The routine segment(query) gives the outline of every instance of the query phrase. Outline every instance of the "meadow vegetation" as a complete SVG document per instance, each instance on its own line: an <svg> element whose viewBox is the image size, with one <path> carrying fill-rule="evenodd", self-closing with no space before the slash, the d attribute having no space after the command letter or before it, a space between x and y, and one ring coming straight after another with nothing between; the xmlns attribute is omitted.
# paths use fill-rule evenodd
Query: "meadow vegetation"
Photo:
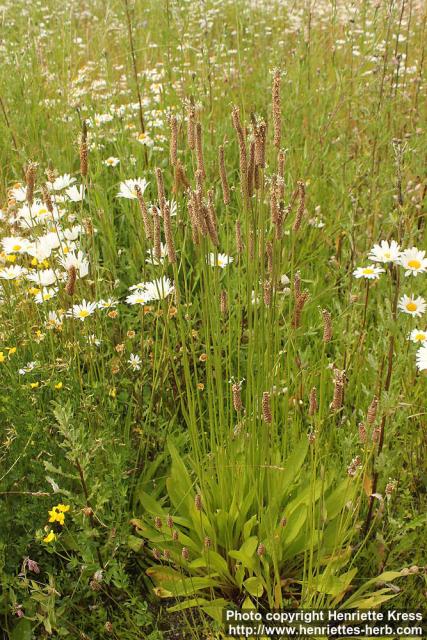
<svg viewBox="0 0 427 640"><path fill-rule="evenodd" d="M343 1L185 0L2 0L0 52L0 382L0 626L4 638L135 639L222 638L222 609L341 608L393 607L422 610L425 600L427 308L425 4L416 0Z"/></svg>

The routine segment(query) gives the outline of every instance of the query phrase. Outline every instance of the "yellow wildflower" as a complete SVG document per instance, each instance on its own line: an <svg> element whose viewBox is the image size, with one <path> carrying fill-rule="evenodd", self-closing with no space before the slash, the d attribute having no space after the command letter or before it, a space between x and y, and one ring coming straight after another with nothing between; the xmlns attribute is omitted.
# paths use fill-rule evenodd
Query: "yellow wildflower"
<svg viewBox="0 0 427 640"><path fill-rule="evenodd" d="M43 537L43 542L48 543L52 542L52 541L56 540L56 536L54 532L51 529L50 531L44 539Z"/></svg>

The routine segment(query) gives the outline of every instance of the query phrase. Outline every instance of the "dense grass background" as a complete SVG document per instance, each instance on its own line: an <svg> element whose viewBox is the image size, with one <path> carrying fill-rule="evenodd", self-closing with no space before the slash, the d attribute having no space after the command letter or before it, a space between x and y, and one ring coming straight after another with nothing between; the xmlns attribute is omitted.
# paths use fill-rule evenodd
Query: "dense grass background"
<svg viewBox="0 0 427 640"><path fill-rule="evenodd" d="M394 607L422 608L425 597L423 533L425 526L425 372L415 369L415 346L406 339L413 327L426 330L426 315L415 319L392 308L402 294L426 295L426 273L407 278L397 265L368 285L352 275L377 241L394 238L405 248L426 249L425 4L407 0L372 3L201 1L82 1L17 3L6 0L1 7L0 126L0 193L2 237L23 231L10 224L16 206L10 199L10 187L24 180L28 160L38 162L37 187L44 182L47 167L79 178L78 136L85 120L89 122L89 169L84 203L67 203L66 210L85 230L78 242L90 261L89 277L80 279L72 301L63 289L48 303L36 306L26 281L1 281L1 379L0 564L2 579L0 618L5 638L71 637L168 638L178 624L178 637L219 634L213 609L205 603L216 600L262 607L342 605L361 588L377 592L382 585L367 585L384 571L403 572L386 595L395 594ZM186 143L187 103L194 98L202 127L207 189L213 189L219 236L218 250L235 258L224 270L206 265L206 255L216 250L207 237L194 246L185 192L179 191L173 233L179 262L147 265L147 242L137 201L116 198L121 181L143 176L149 183L144 195L147 203L158 200L154 168L163 168L167 197L172 197L173 171L169 156L169 114L177 114L179 156L193 188L196 158ZM270 186L278 164L272 141L271 87L274 68L281 69L282 148L286 149L285 204L289 204L298 180L305 181L306 201L302 227L294 232L295 206L278 241L270 221ZM247 208L240 194L239 149L230 115L236 104L250 140L252 113L268 124L267 162L262 184ZM47 311L112 296L121 301L114 315L100 310L83 322L66 318L61 331L46 330ZM125 304L129 286L164 275L173 280L178 294L140 309ZM384 446L360 441L358 424L365 421L373 396L380 397L375 427L384 422ZM49 509L59 502L72 505L54 545L42 543ZM299 328L292 327L297 271L309 295ZM195 579L209 580L184 618L165 611L192 594ZM334 368L347 372L343 408L331 412ZM217 156L223 143L232 203L223 205ZM253 536L257 540L249 561L227 555ZM333 339L324 343L321 308L332 315ZM231 384L242 381L243 412L235 412ZM309 392L316 385L319 407L314 417L308 414ZM165 578L172 565L178 566L184 589ZM240 221L245 251L237 255L235 221ZM269 393L273 421L266 423L261 398ZM165 521L170 512L180 537L177 546ZM334 510L338 524L325 535L324 556L320 541ZM21 567L26 557L39 562L40 575ZM378 475L372 518L367 517L374 475ZM353 479L346 470L357 455L362 466ZM138 90L148 145L137 140L141 130ZM141 357L141 368L134 372L128 361L131 352ZM273 272L264 258L268 240L273 246ZM284 515L296 534L283 533L277 528ZM190 548L191 569L181 558L182 547ZM227 292L228 310L221 314L220 292ZM266 281L273 288L272 304L265 304ZM97 124L97 115L114 113L111 121ZM115 168L103 164L110 155L121 160ZM19 374L29 361L38 363L32 372ZM194 506L194 496L202 496L202 512ZM396 487L387 498L386 484ZM227 570L214 554L226 559ZM307 495L303 508L296 500Z"/></svg>

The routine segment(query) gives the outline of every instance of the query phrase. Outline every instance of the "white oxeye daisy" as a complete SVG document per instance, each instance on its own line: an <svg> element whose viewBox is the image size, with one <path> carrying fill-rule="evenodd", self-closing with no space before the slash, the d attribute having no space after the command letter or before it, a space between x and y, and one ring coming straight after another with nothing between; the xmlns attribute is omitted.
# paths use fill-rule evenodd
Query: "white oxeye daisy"
<svg viewBox="0 0 427 640"><path fill-rule="evenodd" d="M3 237L2 242L3 249L6 254L18 253L22 253L26 252L30 244L28 240L19 236L12 236L8 237Z"/></svg>
<svg viewBox="0 0 427 640"><path fill-rule="evenodd" d="M108 167L116 167L120 162L119 158L114 157L110 156L105 160L103 162L104 165Z"/></svg>
<svg viewBox="0 0 427 640"><path fill-rule="evenodd" d="M128 362L130 365L133 371L137 371L141 369L141 359L139 355L131 353Z"/></svg>
<svg viewBox="0 0 427 640"><path fill-rule="evenodd" d="M45 325L47 329L57 329L57 330L61 329L63 324L62 319L62 315L61 315L57 312L53 311L49 311L47 321L46 319Z"/></svg>
<svg viewBox="0 0 427 640"><path fill-rule="evenodd" d="M137 199L137 195L135 189L136 185L140 187L142 194L148 185L148 182L143 178L138 178L136 179L130 179L120 183L120 189L117 195L119 197L129 199Z"/></svg>
<svg viewBox="0 0 427 640"><path fill-rule="evenodd" d="M150 282L145 283L144 291L146 295L148 295L150 300L157 300L164 299L174 292L175 288L174 285L169 278L163 277L154 280Z"/></svg>
<svg viewBox="0 0 427 640"><path fill-rule="evenodd" d="M128 295L125 302L131 305L146 305L151 299L148 295L144 290L137 290L135 293Z"/></svg>
<svg viewBox="0 0 427 640"><path fill-rule="evenodd" d="M383 263L392 262L397 262L400 257L400 248L398 244L395 240L391 240L390 242L382 240L379 244L375 244L370 253L368 257L370 261Z"/></svg>
<svg viewBox="0 0 427 640"><path fill-rule="evenodd" d="M422 343L426 342L427 345L427 331L419 330L420 329L415 329L410 332L407 339L415 343Z"/></svg>
<svg viewBox="0 0 427 640"><path fill-rule="evenodd" d="M400 299L398 304L398 308L402 311L415 317L419 317L425 313L427 306L425 301L420 295L416 298L413 296L407 296L405 293Z"/></svg>
<svg viewBox="0 0 427 640"><path fill-rule="evenodd" d="M79 304L75 304L72 308L67 311L66 316L70 317L84 321L88 316L92 315L97 308L97 302L88 302L84 300Z"/></svg>
<svg viewBox="0 0 427 640"><path fill-rule="evenodd" d="M89 334L86 339L88 344L95 346L100 346L100 345L102 341L98 338L97 338L95 334Z"/></svg>
<svg viewBox="0 0 427 640"><path fill-rule="evenodd" d="M28 280L37 284L42 287L47 287L55 283L58 279L56 274L53 269L41 269L43 270L34 271L28 274L27 277Z"/></svg>
<svg viewBox="0 0 427 640"><path fill-rule="evenodd" d="M416 364L417 368L421 371L423 371L427 370L427 345L423 345L417 352L416 357Z"/></svg>
<svg viewBox="0 0 427 640"><path fill-rule="evenodd" d="M78 276L82 278L88 275L89 269L89 263L85 256L83 252L79 250L77 253L73 252L69 252L66 256L61 258L60 262L64 269L68 271L69 268L73 266L77 271Z"/></svg>
<svg viewBox="0 0 427 640"><path fill-rule="evenodd" d="M70 200L74 202L81 202L84 198L85 194L85 190L84 185L80 185L79 187L75 185L72 185L74 186L68 188L65 193Z"/></svg>
<svg viewBox="0 0 427 640"><path fill-rule="evenodd" d="M365 267L359 267L353 272L353 276L358 279L363 278L370 280L378 279L380 274L384 272L384 269L381 268L374 265L369 265Z"/></svg>
<svg viewBox="0 0 427 640"><path fill-rule="evenodd" d="M425 258L425 251L420 251L415 247L410 248L402 252L400 258L400 264L404 267L405 271L405 276L411 276L409 275L417 276L418 273L424 273L427 269L427 258Z"/></svg>
<svg viewBox="0 0 427 640"><path fill-rule="evenodd" d="M21 185L21 183L17 183L10 189L9 194L9 196L18 202L24 202L26 199L26 187Z"/></svg>
<svg viewBox="0 0 427 640"><path fill-rule="evenodd" d="M42 303L47 302L50 300L55 297L58 290L56 287L51 287L49 288L44 288L35 295L34 299L37 305L38 304L44 304Z"/></svg>
<svg viewBox="0 0 427 640"><path fill-rule="evenodd" d="M177 214L177 204L175 200L171 199L171 200L167 201L167 203L169 207L170 216L174 218ZM156 205L154 204L150 204L149 209L150 213L153 213L153 209L156 209L157 212L160 217L162 217L161 209Z"/></svg>
<svg viewBox="0 0 427 640"><path fill-rule="evenodd" d="M160 243L160 257L156 258L154 254L154 249L151 249L147 250L148 257L145 262L148 264L155 265L159 265L163 263L165 258L167 255L167 249L166 244Z"/></svg>
<svg viewBox="0 0 427 640"><path fill-rule="evenodd" d="M210 252L206 258L206 260L208 265L213 266L219 266L220 268L224 268L233 262L234 258L225 254L220 253L216 254Z"/></svg>
<svg viewBox="0 0 427 640"><path fill-rule="evenodd" d="M0 269L0 278L7 280L13 280L21 277L27 273L27 269L24 268L18 265L13 265Z"/></svg>
<svg viewBox="0 0 427 640"><path fill-rule="evenodd" d="M39 262L41 262L48 259L52 252L52 248L47 242L43 242L43 238L39 238L28 246L27 251L28 254L33 257Z"/></svg>
<svg viewBox="0 0 427 640"><path fill-rule="evenodd" d="M52 183L47 183L50 189L55 191L59 191L71 186L72 184L76 182L76 178L70 176L72 175L66 173L62 175L57 177Z"/></svg>
<svg viewBox="0 0 427 640"><path fill-rule="evenodd" d="M118 305L118 301L114 299L110 298L109 298L105 300L103 299L99 300L97 304L99 309L111 309L117 306Z"/></svg>

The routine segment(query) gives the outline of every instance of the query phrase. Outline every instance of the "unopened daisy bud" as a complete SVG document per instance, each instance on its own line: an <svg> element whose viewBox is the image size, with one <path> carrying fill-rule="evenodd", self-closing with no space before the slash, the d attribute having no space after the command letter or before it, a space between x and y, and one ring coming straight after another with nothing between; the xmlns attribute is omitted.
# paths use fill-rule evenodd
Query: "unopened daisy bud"
<svg viewBox="0 0 427 640"><path fill-rule="evenodd" d="M276 69L274 73L273 79L272 94L272 110L273 120L274 142L274 146L279 149L281 144L281 98L280 94L281 74L279 69Z"/></svg>
<svg viewBox="0 0 427 640"><path fill-rule="evenodd" d="M259 557L263 557L265 555L266 549L264 544L262 543L261 542L258 546L257 550L257 554Z"/></svg>
<svg viewBox="0 0 427 640"><path fill-rule="evenodd" d="M162 203L163 218L165 238L168 256L169 261L171 264L175 264L177 260L171 225L170 209L169 205L165 199L164 199Z"/></svg>
<svg viewBox="0 0 427 640"><path fill-rule="evenodd" d="M226 169L225 164L225 160L224 147L221 145L219 148L218 158L219 162L219 169L222 188L224 206L230 204L230 190L228 182Z"/></svg>
<svg viewBox="0 0 427 640"><path fill-rule="evenodd" d="M272 421L272 415L270 399L270 393L268 392L263 392L262 403L262 413L263 419L265 422L270 424Z"/></svg>
<svg viewBox="0 0 427 640"><path fill-rule="evenodd" d="M190 150L195 150L196 130L195 132L196 120L196 110L194 104L190 103L188 108L187 121L187 139Z"/></svg>
<svg viewBox="0 0 427 640"><path fill-rule="evenodd" d="M154 525L159 531L162 527L162 522L160 517L158 516L157 515L154 519Z"/></svg>
<svg viewBox="0 0 427 640"><path fill-rule="evenodd" d="M50 213L53 213L53 204L51 196L49 191L47 185L42 185L41 189L43 202Z"/></svg>
<svg viewBox="0 0 427 640"><path fill-rule="evenodd" d="M206 536L204 539L204 544L205 548L210 548L212 545L212 541L210 537Z"/></svg>
<svg viewBox="0 0 427 640"><path fill-rule="evenodd" d="M171 135L170 146L170 159L171 165L175 167L177 163L177 151L178 129L177 117L173 114L170 118Z"/></svg>
<svg viewBox="0 0 427 640"><path fill-rule="evenodd" d="M175 526L174 525L173 519L171 515L168 515L166 519L166 523L169 528L171 529Z"/></svg>
<svg viewBox="0 0 427 640"><path fill-rule="evenodd" d="M26 199L29 205L31 206L33 202L34 196L34 192L38 163L30 161L27 165L25 174L26 184Z"/></svg>
<svg viewBox="0 0 427 640"><path fill-rule="evenodd" d="M309 398L309 415L312 416L316 413L318 408L317 395L317 391L316 387L312 387Z"/></svg>
<svg viewBox="0 0 427 640"><path fill-rule="evenodd" d="M197 511L201 511L202 509L202 498L200 494L196 494L194 502L195 507Z"/></svg>
<svg viewBox="0 0 427 640"><path fill-rule="evenodd" d="M325 309L322 310L323 322L323 342L327 343L331 341L332 335L332 325L331 314Z"/></svg>
<svg viewBox="0 0 427 640"><path fill-rule="evenodd" d="M74 295L77 276L77 271L75 266L71 265L67 270L67 280L65 288L65 292L70 296Z"/></svg>
<svg viewBox="0 0 427 640"><path fill-rule="evenodd" d="M189 551L187 547L183 547L181 553L181 557L182 555L183 560L188 561L190 556Z"/></svg>
<svg viewBox="0 0 427 640"><path fill-rule="evenodd" d="M300 199L296 215L293 226L293 230L294 232L298 231L301 225L302 220L305 209L305 185L303 181L298 181L298 190Z"/></svg>
<svg viewBox="0 0 427 640"><path fill-rule="evenodd" d="M365 444L367 440L367 431L364 423L362 422L360 422L358 426L359 437L359 441L363 444Z"/></svg>
<svg viewBox="0 0 427 640"><path fill-rule="evenodd" d="M243 405L241 397L241 383L234 383L232 386L233 405L236 412L239 413L243 411Z"/></svg>
<svg viewBox="0 0 427 640"><path fill-rule="evenodd" d="M375 422L377 414L378 404L378 397L374 396L368 409L367 414L367 422L370 426L371 425Z"/></svg>
<svg viewBox="0 0 427 640"><path fill-rule="evenodd" d="M264 283L263 292L263 297L264 303L267 307L271 305L272 295L272 288L271 281L267 279Z"/></svg>
<svg viewBox="0 0 427 640"><path fill-rule="evenodd" d="M153 236L152 221L148 213L146 205L143 196L142 191L139 185L135 185L135 192L137 196L139 206L144 227L145 235L149 241L153 241Z"/></svg>
<svg viewBox="0 0 427 640"><path fill-rule="evenodd" d="M158 549L157 548L153 548L152 550L152 554L154 558L158 561L161 559L161 555Z"/></svg>

